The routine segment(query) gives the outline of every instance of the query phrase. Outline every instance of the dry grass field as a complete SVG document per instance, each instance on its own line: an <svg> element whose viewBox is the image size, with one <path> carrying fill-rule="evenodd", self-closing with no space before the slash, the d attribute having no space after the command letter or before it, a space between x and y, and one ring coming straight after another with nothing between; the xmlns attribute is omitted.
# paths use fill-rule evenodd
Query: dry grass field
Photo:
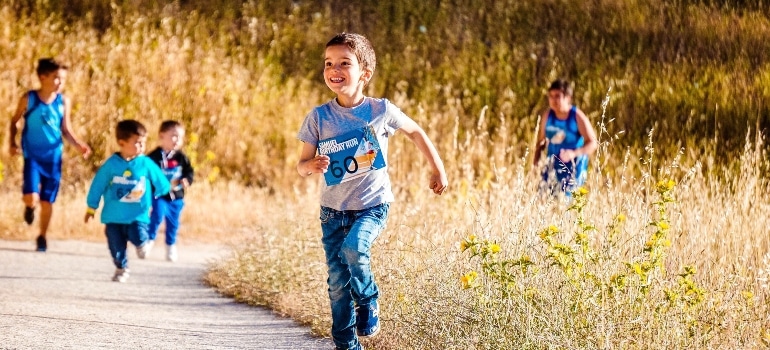
<svg viewBox="0 0 770 350"><path fill-rule="evenodd" d="M117 1L108 6L97 0L30 1L12 0L0 6L0 90L1 112L9 117L20 94L38 84L33 72L38 57L58 56L72 63L65 91L74 101L73 125L94 150L92 158L83 161L69 148L65 156L64 183L54 214L50 239L103 240L101 224L83 224L86 189L97 166L115 149L113 125L123 118L135 118L149 126L151 146L160 121L171 118L185 122L188 138L185 150L193 159L198 175L189 195L179 239L233 245L233 254L212 265L205 281L224 294L250 304L265 305L310 325L317 335L328 336L330 322L318 217L318 176L302 180L294 170L301 146L295 136L304 115L331 97L320 78L322 44L340 30L367 33L378 52L378 68L367 94L388 98L424 127L444 158L451 186L440 198L428 192L426 165L406 138L397 134L391 141L389 168L396 196L387 227L374 246L372 263L382 295L383 332L366 346L378 349L755 349L770 346L768 278L770 267L767 131L770 93L770 20L763 2L699 1L578 1L362 2L356 6L340 1ZM545 85L559 76L577 81L575 101L586 112L601 138L584 192L569 203L540 195L530 162L538 111L545 107ZM23 224L20 192L21 160L8 155L0 152L0 238L32 241L37 231Z"/></svg>

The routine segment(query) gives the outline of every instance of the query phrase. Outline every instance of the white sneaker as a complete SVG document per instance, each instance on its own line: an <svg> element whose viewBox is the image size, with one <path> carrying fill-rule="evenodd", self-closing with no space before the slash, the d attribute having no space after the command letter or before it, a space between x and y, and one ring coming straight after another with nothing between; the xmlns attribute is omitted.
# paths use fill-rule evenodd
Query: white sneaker
<svg viewBox="0 0 770 350"><path fill-rule="evenodd" d="M178 254L176 245L167 245L167 260L172 262L176 262L178 258Z"/></svg>
<svg viewBox="0 0 770 350"><path fill-rule="evenodd" d="M152 244L149 242L153 242L151 241L147 241L140 246L136 247L136 252L137 256L141 259L145 259L149 252L152 248Z"/></svg>
<svg viewBox="0 0 770 350"><path fill-rule="evenodd" d="M122 283L126 282L129 277L129 269L127 268L119 268L115 270L115 273L112 280L116 282L118 282Z"/></svg>
<svg viewBox="0 0 770 350"><path fill-rule="evenodd" d="M154 246L155 242L154 240L149 240L147 241L146 241L143 247L145 257L149 255L152 250Z"/></svg>

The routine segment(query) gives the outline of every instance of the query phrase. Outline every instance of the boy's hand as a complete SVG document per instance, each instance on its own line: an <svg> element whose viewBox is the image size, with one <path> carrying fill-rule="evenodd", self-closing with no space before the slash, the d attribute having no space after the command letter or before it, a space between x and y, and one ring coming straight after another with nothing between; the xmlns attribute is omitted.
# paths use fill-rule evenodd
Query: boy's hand
<svg viewBox="0 0 770 350"><path fill-rule="evenodd" d="M80 144L79 147L79 149L84 158L87 159L90 155L92 152L91 148L86 144Z"/></svg>
<svg viewBox="0 0 770 350"><path fill-rule="evenodd" d="M307 166L309 173L326 173L327 170L330 164L330 160L329 156L325 155L318 155L311 159L307 161Z"/></svg>
<svg viewBox="0 0 770 350"><path fill-rule="evenodd" d="M14 145L10 145L9 150L10 155L13 156L19 155L22 153L20 147L19 149L18 145L12 144Z"/></svg>
<svg viewBox="0 0 770 350"><path fill-rule="evenodd" d="M95 209L89 207L86 212L85 218L83 222L88 223L89 220L94 217L95 213Z"/></svg>
<svg viewBox="0 0 770 350"><path fill-rule="evenodd" d="M430 188L435 194L440 195L444 193L447 189L448 181L445 172L441 172L439 173L433 173L430 178Z"/></svg>
<svg viewBox="0 0 770 350"><path fill-rule="evenodd" d="M180 182L181 182L183 188L186 189L190 186L188 179L184 178L182 178Z"/></svg>

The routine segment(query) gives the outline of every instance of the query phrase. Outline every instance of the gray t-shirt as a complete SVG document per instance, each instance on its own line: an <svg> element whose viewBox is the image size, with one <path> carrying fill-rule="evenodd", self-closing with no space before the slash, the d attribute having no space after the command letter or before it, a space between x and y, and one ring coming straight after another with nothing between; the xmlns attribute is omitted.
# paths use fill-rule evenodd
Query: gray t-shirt
<svg viewBox="0 0 770 350"><path fill-rule="evenodd" d="M315 108L306 116L297 136L299 140L318 147L319 141L338 136L356 129L362 129L367 126L372 127L379 143L381 151L387 165L388 138L392 135L410 119L397 107L386 99L381 99L365 97L363 102L354 108L346 108L339 105L336 99ZM337 210L363 210L387 202L392 202L394 198L386 167L369 172L363 176L332 186L328 186L323 182L320 205Z"/></svg>

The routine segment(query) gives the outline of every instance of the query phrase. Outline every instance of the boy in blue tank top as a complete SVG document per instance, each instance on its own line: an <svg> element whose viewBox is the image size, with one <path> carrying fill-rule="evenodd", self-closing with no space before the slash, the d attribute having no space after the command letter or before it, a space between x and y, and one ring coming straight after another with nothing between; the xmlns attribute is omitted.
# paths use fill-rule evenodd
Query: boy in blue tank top
<svg viewBox="0 0 770 350"><path fill-rule="evenodd" d="M93 217L103 197L104 204L101 214L101 221L105 226L105 231L111 256L116 269L112 281L125 282L129 276L127 253L128 241L136 246L137 257L144 259L149 249L148 225L150 221L149 214L153 198L167 194L171 189L170 184L163 172L150 158L144 155L147 133L145 128L140 122L133 120L123 120L116 125L116 137L120 150L107 159L97 171L87 194L87 211L85 217L86 224Z"/></svg>
<svg viewBox="0 0 770 350"><path fill-rule="evenodd" d="M585 183L587 175L588 156L594 152L598 145L595 132L584 112L572 104L573 89L570 83L564 80L557 80L552 82L548 90L549 109L543 113L541 117L533 163L535 167L541 167L543 186L552 194L563 193L569 196L571 192ZM545 164L539 164L542 150L546 150Z"/></svg>
<svg viewBox="0 0 770 350"><path fill-rule="evenodd" d="M422 128L388 100L364 96L363 90L373 76L376 63L375 53L369 41L360 34L340 33L326 44L323 76L326 84L336 95L335 99L314 109L306 116L298 134L298 139L304 143L296 169L302 177L321 173L324 177L321 193L320 220L328 274L327 279L332 318L332 338L336 349L364 349L358 339L376 335L380 329L378 297L379 293L370 265L370 250L375 240L385 227L390 203L394 200L387 169L388 140L397 130L405 133L427 160L432 171L428 186L438 196L446 190L447 178L443 164L434 146Z"/></svg>
<svg viewBox="0 0 770 350"><path fill-rule="evenodd" d="M72 107L71 101L61 92L65 82L68 67L51 58L39 59L36 71L40 82L40 89L30 90L20 98L10 126L10 155L23 154L24 159L23 182L23 201L25 205L24 219L27 224L33 224L36 205L40 204L41 210L39 223L40 229L37 239L37 250L43 252L48 248L46 236L52 213L52 205L56 199L60 185L63 145L64 138L77 147L84 157L89 157L91 150L88 145L80 141L71 130L70 116ZM21 137L21 150L15 141L18 131L18 122L24 119Z"/></svg>

